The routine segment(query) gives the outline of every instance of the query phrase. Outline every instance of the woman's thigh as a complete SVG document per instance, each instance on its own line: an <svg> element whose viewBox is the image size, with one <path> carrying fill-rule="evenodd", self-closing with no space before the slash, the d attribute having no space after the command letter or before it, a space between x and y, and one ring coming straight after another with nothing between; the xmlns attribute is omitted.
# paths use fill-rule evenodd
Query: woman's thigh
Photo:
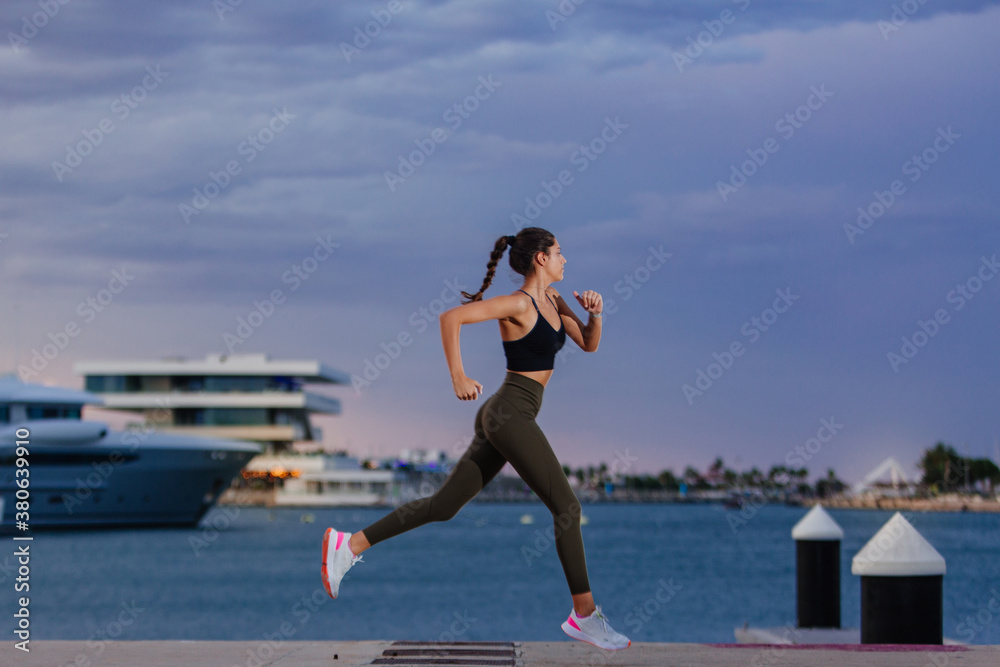
<svg viewBox="0 0 1000 667"><path fill-rule="evenodd" d="M573 505L579 513L577 500L571 488L560 463L546 437L534 420L526 416L505 400L481 421L484 433L492 427L491 432L486 433L492 446L515 470L522 479L539 497L554 514L573 511Z"/></svg>

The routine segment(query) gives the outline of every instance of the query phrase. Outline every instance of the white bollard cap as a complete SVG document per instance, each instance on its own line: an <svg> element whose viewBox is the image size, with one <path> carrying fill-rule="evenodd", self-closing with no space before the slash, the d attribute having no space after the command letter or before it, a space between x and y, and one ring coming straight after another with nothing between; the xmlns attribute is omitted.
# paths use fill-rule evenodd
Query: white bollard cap
<svg viewBox="0 0 1000 667"><path fill-rule="evenodd" d="M865 545L852 559L852 574L864 576L919 576L944 575L946 571L945 559L936 550L903 516L900 512L896 512L891 518Z"/></svg>
<svg viewBox="0 0 1000 667"><path fill-rule="evenodd" d="M823 509L821 505L817 504L793 527L791 535L794 540L821 541L842 540L844 535L843 531L833 518Z"/></svg>

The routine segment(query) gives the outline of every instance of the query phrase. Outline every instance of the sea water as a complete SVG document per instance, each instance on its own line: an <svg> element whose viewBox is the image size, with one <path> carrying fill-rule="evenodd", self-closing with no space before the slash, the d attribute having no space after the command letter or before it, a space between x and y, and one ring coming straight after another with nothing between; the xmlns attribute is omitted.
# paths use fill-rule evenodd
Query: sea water
<svg viewBox="0 0 1000 667"><path fill-rule="evenodd" d="M29 594L32 639L91 640L85 650L98 651L105 640L258 640L263 644L294 640L564 640L560 627L572 605L552 536L552 517L541 504L471 504L449 522L427 525L372 547L345 577L338 600L328 599L320 579L321 540L326 526L356 532L391 509L282 509L226 507L214 508L197 528L39 532L31 544L30 593L14 593L17 566L12 547L0 560L0 585L11 592L2 624L5 636L13 638L15 598ZM583 532L592 591L614 627L639 642L733 642L735 627L795 627L795 546L789 532L807 508L768 505L744 516L715 504L586 504ZM974 644L1000 644L1000 514L903 513L948 562L944 585L944 636ZM850 573L851 559L891 516L892 511L828 510L846 532L841 548L842 625L857 628L860 622L860 579Z"/></svg>

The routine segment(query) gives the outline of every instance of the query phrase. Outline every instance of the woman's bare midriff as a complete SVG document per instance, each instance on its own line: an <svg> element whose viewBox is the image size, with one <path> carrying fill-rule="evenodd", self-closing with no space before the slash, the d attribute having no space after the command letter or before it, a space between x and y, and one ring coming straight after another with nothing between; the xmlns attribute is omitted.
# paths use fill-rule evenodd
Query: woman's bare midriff
<svg viewBox="0 0 1000 667"><path fill-rule="evenodd" d="M519 374L525 376L538 382L544 387L547 383L553 372L553 370L534 371L512 371L507 368L507 372Z"/></svg>

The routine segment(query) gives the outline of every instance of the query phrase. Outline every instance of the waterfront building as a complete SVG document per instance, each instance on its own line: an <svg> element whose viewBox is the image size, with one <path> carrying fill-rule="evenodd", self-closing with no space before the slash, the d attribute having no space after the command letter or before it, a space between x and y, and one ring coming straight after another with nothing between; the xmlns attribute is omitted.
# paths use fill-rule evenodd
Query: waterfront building
<svg viewBox="0 0 1000 667"><path fill-rule="evenodd" d="M347 455L339 455L258 457L247 467L250 474L284 475L282 486L275 488L270 504L281 506L367 506L372 505L389 506L398 504L407 481L407 474L401 470L363 467L357 458Z"/></svg>
<svg viewBox="0 0 1000 667"><path fill-rule="evenodd" d="M341 415L341 401L306 389L305 385L349 385L350 376L313 360L300 361L274 360L263 354L226 355L212 354L202 360L170 359L155 361L85 361L75 364L75 371L84 377L86 390L100 395L106 408L133 412L141 416L143 429L258 442L264 444L264 452L250 460L222 502L304 506L389 505L397 503L407 475L394 469L363 468L358 459L347 455L294 451L321 446L322 431L311 424L310 414Z"/></svg>
<svg viewBox="0 0 1000 667"><path fill-rule="evenodd" d="M160 431L263 443L266 453L288 449L293 442L315 442L323 440L321 432L310 423L309 414L340 415L341 401L303 388L308 384L349 385L350 376L314 360L272 360L264 354L225 355L211 354L202 359L192 360L178 358L130 361L80 361L73 367L76 373L84 376L85 389L100 396L106 408L134 412L142 417L142 426Z"/></svg>

